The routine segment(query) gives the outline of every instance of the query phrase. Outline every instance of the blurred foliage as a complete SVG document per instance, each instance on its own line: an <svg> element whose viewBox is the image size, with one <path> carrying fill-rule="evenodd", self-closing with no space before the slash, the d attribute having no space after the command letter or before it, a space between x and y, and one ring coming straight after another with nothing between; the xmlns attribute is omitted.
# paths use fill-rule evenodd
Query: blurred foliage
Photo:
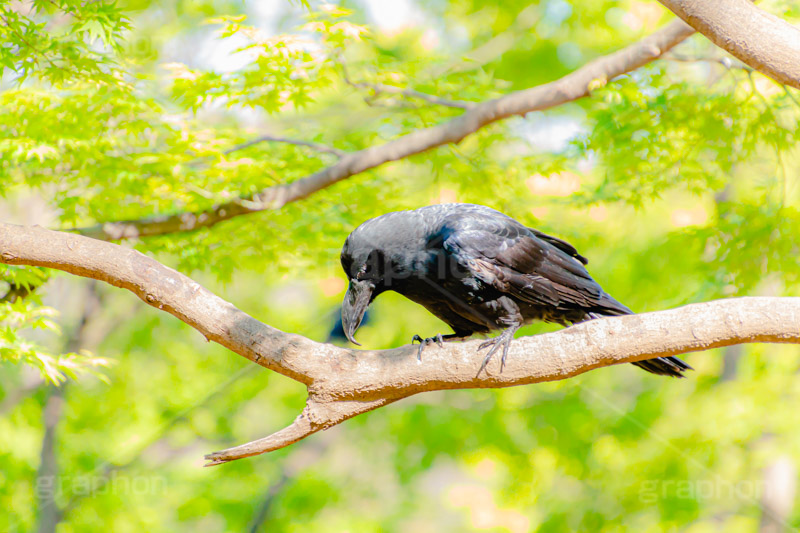
<svg viewBox="0 0 800 533"><path fill-rule="evenodd" d="M19 84L32 75L57 87L65 83L86 82L94 85L119 83L123 71L119 69L114 52L121 52L123 45L123 33L130 28L129 20L124 12L113 2L102 0L94 2L85 2L78 0L34 0L30 2L3 2L0 6L0 34L4 43L0 48L0 63L5 71L12 73Z"/></svg>
<svg viewBox="0 0 800 533"><path fill-rule="evenodd" d="M33 530L42 501L64 510L58 531L347 531L754 531L762 513L762 470L783 455L800 467L794 407L800 398L800 353L792 346L751 346L688 356L696 371L685 381L658 379L627 365L599 370L564 382L509 389L429 393L389 406L269 455L210 469L199 468L204 453L266 435L290 422L304 405L304 388L208 343L186 325L111 287L100 287L101 310L87 315L82 280L37 269L0 266L0 518L0 531ZM307 2L204 0L37 1L0 4L0 219L63 228L201 209L311 174L335 161L335 156L302 146L254 140L267 133L354 152L442 122L462 112L410 96L367 88L377 83L451 99L478 102L549 81L653 32L671 17L658 3L635 0L482 2L476 0ZM489 126L462 141L363 173L274 212L246 215L208 229L126 243L195 278L267 324L325 341L345 288L337 257L344 238L357 223L384 212L447 201L484 203L572 242L590 259L591 272L615 297L641 312L734 295L795 295L799 294L800 205L798 131L800 95L750 71L696 35L662 60L619 78L579 102ZM393 347L446 329L424 310L396 295L382 296L358 338L369 348ZM48 388L67 379L65 406L56 431L57 478L38 477ZM759 6L796 24L800 16L796 2L769 0ZM800 527L800 501L790 515L790 525ZM521 334L553 330L554 326L535 324Z"/></svg>

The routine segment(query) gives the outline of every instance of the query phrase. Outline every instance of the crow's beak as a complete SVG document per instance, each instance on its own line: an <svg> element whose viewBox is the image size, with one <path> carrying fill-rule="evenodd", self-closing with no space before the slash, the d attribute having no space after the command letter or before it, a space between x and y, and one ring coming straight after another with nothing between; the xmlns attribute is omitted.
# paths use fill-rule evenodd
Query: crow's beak
<svg viewBox="0 0 800 533"><path fill-rule="evenodd" d="M360 346L354 339L353 335L360 325L367 308L369 306L375 285L368 281L351 280L342 305L342 324L345 335L350 342Z"/></svg>

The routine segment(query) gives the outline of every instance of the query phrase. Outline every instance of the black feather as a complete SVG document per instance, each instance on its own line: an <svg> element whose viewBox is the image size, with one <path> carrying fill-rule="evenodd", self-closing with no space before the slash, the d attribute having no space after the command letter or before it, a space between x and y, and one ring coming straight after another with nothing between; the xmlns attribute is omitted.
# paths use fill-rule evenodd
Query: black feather
<svg viewBox="0 0 800 533"><path fill-rule="evenodd" d="M517 327L534 320L543 320L568 325L599 317L632 314L631 310L608 295L586 270L587 259L566 241L525 226L492 208L470 204L443 204L407 211L390 213L365 222L351 233L342 249L342 265L351 280L368 278L378 294L385 290L393 290L424 306L452 327L459 336ZM679 376L691 367L678 359L671 357L641 361L634 364L654 374Z"/></svg>

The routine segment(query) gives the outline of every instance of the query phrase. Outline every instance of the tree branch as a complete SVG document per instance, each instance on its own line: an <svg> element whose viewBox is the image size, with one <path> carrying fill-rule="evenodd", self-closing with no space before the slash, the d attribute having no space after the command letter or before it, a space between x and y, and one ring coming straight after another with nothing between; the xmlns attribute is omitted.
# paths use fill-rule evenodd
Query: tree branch
<svg viewBox="0 0 800 533"><path fill-rule="evenodd" d="M344 155L337 163L293 182L270 187L254 194L221 204L202 212L187 212L142 219L110 222L73 230L77 233L103 240L114 240L144 237L200 229L245 214L280 208L289 203L303 199L316 192L343 180L389 162L409 157L446 144L457 143L469 135L488 125L510 117L547 109L588 96L592 90L602 86L609 80L638 68L656 59L694 33L693 29L681 21L676 20L642 40L614 53L598 58L577 70L555 81L474 105L464 113L444 123L428 128L416 130L387 143Z"/></svg>
<svg viewBox="0 0 800 533"><path fill-rule="evenodd" d="M733 69L740 70L747 72L752 72L754 69L747 65L737 60L733 60L727 56L717 57L687 57L674 54L669 54L663 57L664 60L683 63L716 63L724 67L729 70Z"/></svg>
<svg viewBox="0 0 800 533"><path fill-rule="evenodd" d="M344 63L340 62L341 67L344 80L348 85L358 89L371 89L376 97L382 93L401 95L410 98L420 99L432 104L455 108L466 109L470 109L476 106L476 103L462 100L450 100L411 89L406 89L389 85L377 83L357 82L353 81L349 76L348 71Z"/></svg>
<svg viewBox="0 0 800 533"><path fill-rule="evenodd" d="M298 335L285 333L260 322L187 277L134 250L74 234L0 223L0 263L47 267L106 282L131 291L153 307L166 311L198 330L202 335L259 364L307 385L308 398L304 411L291 425L263 439L207 456L209 466L281 448L357 415L424 391L473 388L496 388L566 379L599 367L750 342L800 343L800 298L763 297L730 299L691 305L667 311L593 320L553 333L521 338L512 343L505 370L501 373L499 358L492 359L485 372L478 373L482 358L477 352L478 341L426 348L421 363L416 358L417 347L408 346L387 350L354 350L318 343Z"/></svg>
<svg viewBox="0 0 800 533"><path fill-rule="evenodd" d="M40 455L40 464L36 479L37 495L37 533L54 533L65 517L65 508L59 507L56 497L59 475L56 450L57 446L57 428L63 416L66 384L48 387L47 399L42 414L44 430ZM96 290L96 282L92 281L87 288L78 323L65 344L64 351L76 352L89 346L87 331L92 319L99 311L101 302Z"/></svg>
<svg viewBox="0 0 800 533"><path fill-rule="evenodd" d="M382 93L400 95L410 98L420 99L432 104L453 108L468 109L474 108L477 104L472 102L460 100L450 100L411 89L398 87L379 83L357 82L352 81L346 78L345 81L350 85L358 89L370 89L376 97Z"/></svg>
<svg viewBox="0 0 800 533"><path fill-rule="evenodd" d="M314 446L296 447L294 453L285 458L280 470L280 475L277 481L270 483L262 502L258 507L256 512L248 527L249 533L257 533L262 530L269 531L269 527L263 527L268 523L275 500L279 498L285 487L320 458L328 447L324 440Z"/></svg>
<svg viewBox="0 0 800 533"><path fill-rule="evenodd" d="M227 155L237 151L245 149L254 145L266 142L275 142L307 147L319 152L331 154L339 158L345 156L346 152L329 146L317 143L284 137L265 134L226 150L223 153Z"/></svg>
<svg viewBox="0 0 800 533"><path fill-rule="evenodd" d="M751 67L765 74L780 83L800 89L800 30L779 18L758 8L749 0L718 0L713 2L704 0L660 0L662 4L717 45Z"/></svg>
<svg viewBox="0 0 800 533"><path fill-rule="evenodd" d="M62 417L64 398L64 389L54 386L49 389L42 415L44 430L40 455L40 463L36 477L37 497L37 533L53 533L62 520L63 514L56 502L56 490L58 479L58 466L56 456L56 429Z"/></svg>

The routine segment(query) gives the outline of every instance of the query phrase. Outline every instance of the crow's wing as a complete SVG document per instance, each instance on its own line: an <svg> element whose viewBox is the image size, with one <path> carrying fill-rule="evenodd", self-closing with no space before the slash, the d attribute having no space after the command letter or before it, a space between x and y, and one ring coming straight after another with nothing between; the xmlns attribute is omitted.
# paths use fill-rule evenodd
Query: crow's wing
<svg viewBox="0 0 800 533"><path fill-rule="evenodd" d="M538 238L546 241L558 248L572 257L574 257L584 265L588 264L588 259L585 257L579 254L575 247L563 240L547 234L533 228L526 228Z"/></svg>
<svg viewBox="0 0 800 533"><path fill-rule="evenodd" d="M530 304L550 306L560 310L571 310L577 308L611 314L627 314L632 312L608 296L592 278L583 266L585 259L570 245L564 241L530 229L503 215L496 216L473 213L467 216L447 220L443 237L442 246L461 266L498 290Z"/></svg>

